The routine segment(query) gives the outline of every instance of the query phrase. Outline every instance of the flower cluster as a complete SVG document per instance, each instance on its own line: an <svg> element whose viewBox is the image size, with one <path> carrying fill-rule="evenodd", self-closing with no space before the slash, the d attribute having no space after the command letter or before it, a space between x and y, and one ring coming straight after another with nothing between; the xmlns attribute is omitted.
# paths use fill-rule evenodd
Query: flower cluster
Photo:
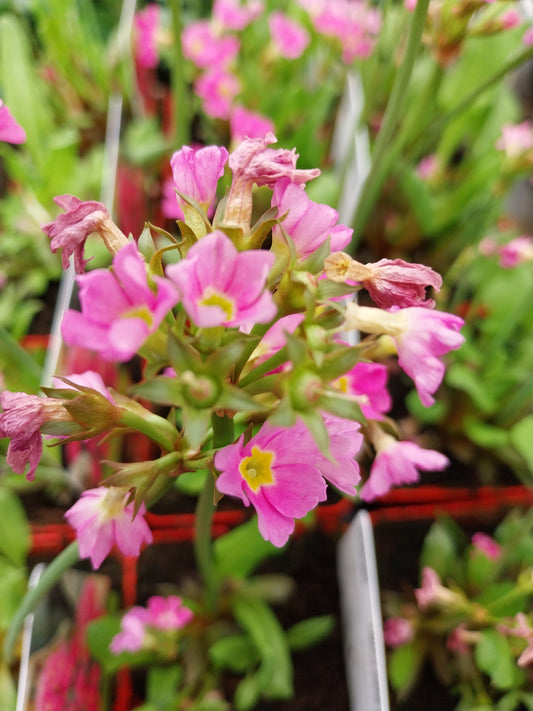
<svg viewBox="0 0 533 711"><path fill-rule="evenodd" d="M111 390L89 373L57 380L44 399L22 393L1 393L0 432L11 439L8 460L16 471L33 478L41 456L43 432L71 441L87 439L106 432L142 431L161 449L160 457L144 462L112 462L113 473L105 477L98 488L86 490L66 515L77 532L80 553L98 567L115 543L126 555L137 555L152 536L143 515L153 496L183 472L207 471L219 494L236 497L256 509L261 536L278 546L285 545L297 521L326 499L328 484L344 495L357 496L362 479L358 459L365 437L378 453L360 493L368 501L394 486L418 480L418 470L441 470L448 464L445 456L411 442L400 442L384 429L392 400L387 390L387 368L372 356L385 336L394 346L400 367L412 378L424 405L431 404L445 370L443 355L461 345L461 318L437 311L426 289L438 292L442 279L430 268L397 260L362 265L342 251L350 242L352 230L338 223L337 210L309 199L305 187L320 171L298 169L296 151L272 148L274 134L243 141L230 155L223 147L181 148L171 159L176 201L183 214L180 239L147 228L136 240L121 233L101 204L63 195L56 201L65 212L43 227L53 250L61 249L65 266L72 255L76 266L81 310L68 309L62 322L64 342L96 351L106 361L125 362L140 354L145 371L132 396ZM100 234L112 257L111 269L98 268L85 273L84 245L89 234ZM271 190L271 207L258 219L254 214L254 186ZM224 199L217 203L218 184L225 171L231 171L231 184ZM376 306L358 306L352 295L365 288ZM346 335L353 329L367 334L356 346L348 345Z"/></svg>

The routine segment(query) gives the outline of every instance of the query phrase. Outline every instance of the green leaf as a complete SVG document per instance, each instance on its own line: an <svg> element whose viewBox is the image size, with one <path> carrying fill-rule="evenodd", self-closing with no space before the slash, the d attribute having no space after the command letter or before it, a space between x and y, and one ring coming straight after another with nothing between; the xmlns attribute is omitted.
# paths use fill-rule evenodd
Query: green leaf
<svg viewBox="0 0 533 711"><path fill-rule="evenodd" d="M323 615L310 618L297 623L287 630L286 634L288 643L291 650L296 651L306 649L320 642L331 634L335 626L335 615Z"/></svg>
<svg viewBox="0 0 533 711"><path fill-rule="evenodd" d="M161 375L152 378L132 387L131 392L140 397L145 398L156 404L169 405L181 407L183 401L182 386L178 379Z"/></svg>
<svg viewBox="0 0 533 711"><path fill-rule="evenodd" d="M249 636L245 635L235 635L218 639L209 649L209 656L212 662L218 667L222 669L226 669L236 673L245 673L256 667L260 659L255 646Z"/></svg>
<svg viewBox="0 0 533 711"><path fill-rule="evenodd" d="M24 508L18 495L6 487L0 487L0 553L4 554L13 564L20 566L24 565L31 543L31 532Z"/></svg>
<svg viewBox="0 0 533 711"><path fill-rule="evenodd" d="M276 547L268 541L264 540L259 531L255 517L215 540L214 545L215 564L218 574L222 577L246 578L265 560L274 555L279 555L282 549Z"/></svg>
<svg viewBox="0 0 533 711"><path fill-rule="evenodd" d="M400 696L405 697L408 692L415 684L419 676L424 658L424 653L420 645L413 643L409 643L398 647L393 650L389 657L388 670L390 683Z"/></svg>
<svg viewBox="0 0 533 711"><path fill-rule="evenodd" d="M0 557L0 630L5 630L9 627L24 595L27 587L27 576L24 568L15 567L4 558Z"/></svg>
<svg viewBox="0 0 533 711"><path fill-rule="evenodd" d="M258 651L261 661L257 677L262 694L268 698L281 699L291 698L294 692L293 687L293 670L287 640L278 620L268 605L260 599L245 595L236 595L232 602L233 613L237 621L250 635Z"/></svg>
<svg viewBox="0 0 533 711"><path fill-rule="evenodd" d="M496 688L504 690L509 689L518 684L523 673L516 664L509 642L506 636L495 629L482 630L474 651L475 661L479 668L490 677L492 683Z"/></svg>
<svg viewBox="0 0 533 711"><path fill-rule="evenodd" d="M261 686L257 674L249 674L240 681L235 691L233 703L234 703L235 711L248 711L256 705L260 697L261 691Z"/></svg>
<svg viewBox="0 0 533 711"><path fill-rule="evenodd" d="M16 708L17 694L16 689L12 674L10 669L4 662L0 662L0 711L12 711Z"/></svg>
<svg viewBox="0 0 533 711"><path fill-rule="evenodd" d="M197 409L191 406L184 405L181 412L182 416L184 436L192 449L198 448L204 440L211 425L211 409Z"/></svg>
<svg viewBox="0 0 533 711"><path fill-rule="evenodd" d="M124 667L137 667L150 666L154 661L153 652L149 651L134 653L125 652L118 654L113 654L109 648L112 638L121 630L121 615L115 614L101 617L90 622L87 629L87 643L90 652L106 672L112 674Z"/></svg>
<svg viewBox="0 0 533 711"><path fill-rule="evenodd" d="M509 433L509 438L511 443L526 461L530 471L533 473L533 415L528 415L510 428Z"/></svg>
<svg viewBox="0 0 533 711"><path fill-rule="evenodd" d="M436 521L431 527L424 540L420 558L420 569L427 566L432 568L439 574L441 578L445 578L454 570L458 555L457 543L454 537L448 528L444 526L441 521Z"/></svg>
<svg viewBox="0 0 533 711"><path fill-rule="evenodd" d="M157 709L166 710L170 711L175 708L176 695L183 676L183 668L178 664L175 663L167 666L151 666L148 671L146 700L154 704Z"/></svg>

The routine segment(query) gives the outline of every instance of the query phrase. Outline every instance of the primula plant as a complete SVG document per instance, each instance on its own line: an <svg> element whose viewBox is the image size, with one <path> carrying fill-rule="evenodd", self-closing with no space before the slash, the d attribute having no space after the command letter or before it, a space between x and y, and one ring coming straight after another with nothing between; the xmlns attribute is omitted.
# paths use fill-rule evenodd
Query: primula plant
<svg viewBox="0 0 533 711"><path fill-rule="evenodd" d="M533 657L533 620L530 613L533 596L533 558L532 513L514 509L501 521L490 535L484 531L467 532L451 520L444 517L434 523L427 534L421 550L419 587L404 586L403 594L397 591L384 593L385 619L385 641L389 648L389 676L397 698L408 703L429 661L437 678L455 699L457 711L489 709L529 709L533 707L531 688L531 664Z"/></svg>
<svg viewBox="0 0 533 711"><path fill-rule="evenodd" d="M237 696L237 708L248 708L260 695L287 697L291 692L287 640L277 633L276 664L260 630L277 630L270 608L246 581L230 589L210 537L213 508L223 498L236 499L255 511L260 539L282 548L300 521L332 492L370 500L394 486L417 481L419 470L443 470L449 462L443 454L397 439L387 387L387 369L379 357L397 352L399 365L412 380L423 403L430 404L445 372L444 356L463 342L461 317L438 311L427 289L438 292L442 280L431 268L397 259L362 265L345 252L353 232L339 223L337 211L309 199L305 187L320 171L298 168L296 150L276 149L273 133L262 139L244 139L230 155L224 147L181 148L171 160L177 201L183 212L177 236L148 223L141 235L123 235L102 204L64 195L55 200L63 211L43 228L66 265L71 257L78 275L80 310L68 309L62 321L64 343L96 351L104 361L125 363L138 356L143 373L127 392L110 387L95 371L58 375L52 387L43 387L45 397L4 390L1 395L0 433L9 439L7 462L17 474L35 478L44 443L64 444L135 432L151 439L153 455L146 461L104 461L99 485L85 490L65 515L78 539L48 570L49 577L81 556L98 568L115 545L124 555L137 556L153 539L144 513L185 475L196 480L200 492L196 516L196 555L204 586L187 600L172 600L127 615L110 653L143 651L148 640L177 631L185 644L216 644L211 659L229 659L221 640L197 640L206 619L214 622L231 609L235 622L248 633L245 644L256 652L245 657L258 668L242 667L246 674ZM83 245L93 232L99 235L112 256L111 267L87 271ZM358 462L364 442L377 453L371 469L362 473ZM270 191L272 205L262 214L254 213L256 192ZM364 289L373 305L358 305L355 295ZM265 552L261 545L246 570L253 570ZM229 188L220 196L218 187L224 173ZM181 693L200 693L198 686L186 684Z"/></svg>

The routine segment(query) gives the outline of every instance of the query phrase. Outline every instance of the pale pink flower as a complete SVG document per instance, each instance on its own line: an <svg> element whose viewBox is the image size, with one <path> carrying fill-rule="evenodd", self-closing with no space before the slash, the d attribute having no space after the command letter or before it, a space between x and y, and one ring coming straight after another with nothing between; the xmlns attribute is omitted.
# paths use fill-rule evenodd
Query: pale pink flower
<svg viewBox="0 0 533 711"><path fill-rule="evenodd" d="M74 420L65 408L63 401L53 398L41 398L37 396L20 392L3 391L0 395L0 405L3 411L0 415L0 438L11 438L7 452L7 464L18 474L24 474L27 464L29 469L26 475L27 480L33 480L42 454L42 441L41 428L48 422L58 421L68 423Z"/></svg>
<svg viewBox="0 0 533 711"><path fill-rule="evenodd" d="M234 74L222 67L215 66L209 69L197 79L194 85L195 94L203 100L203 108L206 114L212 118L229 119L234 99L239 93L241 88L239 80Z"/></svg>
<svg viewBox="0 0 533 711"><path fill-rule="evenodd" d="M115 404L113 399L100 374L94 371L85 371L81 373L70 374L66 376L66 379L75 385L79 385L90 388L104 396L107 400L113 404ZM73 386L57 377L53 377L53 386L56 388L75 389Z"/></svg>
<svg viewBox="0 0 533 711"><path fill-rule="evenodd" d="M474 548L485 554L489 559L494 561L499 559L502 553L501 546L490 536L482 532L477 532L472 535L471 541Z"/></svg>
<svg viewBox="0 0 533 711"><path fill-rule="evenodd" d="M277 320L273 325L265 334L251 356L254 361L254 365L259 365L275 354L286 345L286 333L292 334L302 322L306 316L301 313L294 313L283 317ZM276 372L291 364L287 363L269 372Z"/></svg>
<svg viewBox="0 0 533 711"><path fill-rule="evenodd" d="M453 629L446 639L446 648L455 653L461 656L465 656L471 653L471 644L479 638L479 632L474 632L467 629L465 624L462 623Z"/></svg>
<svg viewBox="0 0 533 711"><path fill-rule="evenodd" d="M193 612L183 605L182 598L177 596L153 596L148 599L146 607L136 606L127 611L121 621L121 631L113 637L110 646L111 651L115 654L123 652L137 652L142 650L147 636L150 632L150 628L168 632L182 629L186 625L193 619Z"/></svg>
<svg viewBox="0 0 533 711"><path fill-rule="evenodd" d="M75 529L79 546L80 558L90 558L94 570L98 568L109 553L115 544L125 556L138 556L143 545L152 541L153 536L144 518L146 509L143 502L134 517L134 502L128 503L130 491L117 487L99 487L94 489L83 491L80 498L65 514L68 523Z"/></svg>
<svg viewBox="0 0 533 711"><path fill-rule="evenodd" d="M184 220L184 214L178 203L177 196L175 189L176 187L173 178L170 176L163 182L161 192L161 212L165 218L177 220Z"/></svg>
<svg viewBox="0 0 533 711"><path fill-rule="evenodd" d="M484 256L491 256L497 254L499 250L499 246L495 239L491 237L484 237L480 242L478 248L480 254Z"/></svg>
<svg viewBox="0 0 533 711"><path fill-rule="evenodd" d="M230 122L231 143L236 144L248 138L263 138L268 134L274 132L274 124L269 118L265 117L258 113L250 111L242 106L237 106L231 111Z"/></svg>
<svg viewBox="0 0 533 711"><path fill-rule="evenodd" d="M409 12L413 12L416 8L417 4L417 0L404 0L404 6Z"/></svg>
<svg viewBox="0 0 533 711"><path fill-rule="evenodd" d="M516 626L511 628L505 628L505 632L510 633L518 637L526 640L527 646L520 655L517 661L518 665L523 668L533 664L533 628L530 623L528 617L522 612L520 612L515 615Z"/></svg>
<svg viewBox="0 0 533 711"><path fill-rule="evenodd" d="M353 368L335 381L333 386L344 392L353 396L358 402L365 417L372 420L382 420L385 413L390 410L392 403L391 397L387 389L387 367L379 363L358 362Z"/></svg>
<svg viewBox="0 0 533 711"><path fill-rule="evenodd" d="M185 146L173 154L170 161L172 172L174 187L181 193L192 199L207 211L215 200L218 180L222 177L228 158L228 152L226 148L212 145L200 148ZM187 208L187 203L180 196L176 196L178 203L182 210Z"/></svg>
<svg viewBox="0 0 533 711"><path fill-rule="evenodd" d="M291 19L284 13L280 11L275 11L270 14L268 21L272 39L274 45L281 56L290 60L299 58L303 53L307 47L310 41L309 32L297 22Z"/></svg>
<svg viewBox="0 0 533 711"><path fill-rule="evenodd" d="M499 265L504 268L508 269L513 268L527 261L533 261L533 238L526 236L520 236L511 240L499 248Z"/></svg>
<svg viewBox="0 0 533 711"><path fill-rule="evenodd" d="M6 104L0 99L0 142L5 142L13 144L23 144L26 140L26 133L24 129L16 120L12 115Z"/></svg>
<svg viewBox="0 0 533 711"><path fill-rule="evenodd" d="M150 277L155 286L155 293L149 286L146 265L135 244L131 242L115 255L113 262L113 270L99 269L77 277L80 290L81 313L70 309L65 313L62 324L62 333L66 344L83 346L99 353L106 360L126 361L133 357L149 336L156 331L165 316L178 301L178 294L170 281L158 276Z"/></svg>
<svg viewBox="0 0 533 711"><path fill-rule="evenodd" d="M246 330L256 323L267 323L273 319L277 312L271 293L266 287L267 278L276 258L271 252L264 250L249 250L239 253L228 237L220 231L215 231L202 238L190 248L183 260L167 267L167 275L175 285L179 293L185 310L196 325L203 328L219 326L240 327Z"/></svg>
<svg viewBox="0 0 533 711"><path fill-rule="evenodd" d="M414 591L418 606L422 609L426 609L430 607L441 607L445 608L452 607L457 607L460 602L460 598L458 594L442 585L440 577L434 569L426 565L422 571L422 586Z"/></svg>
<svg viewBox="0 0 533 711"><path fill-rule="evenodd" d="M437 157L434 153L430 155L428 155L421 159L417 166L416 171L417 175L423 180L429 180L437 174L439 167L439 162Z"/></svg>
<svg viewBox="0 0 533 711"><path fill-rule="evenodd" d="M526 29L522 37L522 43L527 47L533 46L533 28L529 28L527 29Z"/></svg>
<svg viewBox="0 0 533 711"><path fill-rule="evenodd" d="M385 644L389 647L394 648L407 644L414 637L414 632L413 623L408 619L400 617L393 617L385 620L383 628Z"/></svg>
<svg viewBox="0 0 533 711"><path fill-rule="evenodd" d="M354 459L359 452L363 443L363 435L359 432L360 423L336 416L329 413L322 414L328 432L330 449L333 461L321 453L320 459L316 464L322 475L329 483L340 491L350 496L354 496L356 492L355 486L360 482L359 466Z"/></svg>
<svg viewBox="0 0 533 711"><path fill-rule="evenodd" d="M525 121L519 124L507 124L502 126L501 135L495 144L498 149L503 151L509 159L515 158L519 157L533 148L533 123L530 121Z"/></svg>
<svg viewBox="0 0 533 711"><path fill-rule="evenodd" d="M513 8L507 10L501 15L499 19L504 29L511 29L520 25L525 20L519 11L519 10Z"/></svg>
<svg viewBox="0 0 533 711"><path fill-rule="evenodd" d="M114 254L128 243L127 238L114 223L109 213L102 203L95 201L82 201L69 193L54 197L54 202L66 211L49 223L43 224L41 228L51 240L50 245L52 253L62 249L62 263L64 269L68 268L70 256L74 256L74 265L76 273L83 273L88 260L84 260L84 249L87 238L93 233L99 233L110 252Z"/></svg>
<svg viewBox="0 0 533 711"><path fill-rule="evenodd" d="M263 11L263 4L262 0L249 0L243 3L238 0L214 0L212 12L214 20L225 30L241 31L251 22L259 17Z"/></svg>
<svg viewBox="0 0 533 711"><path fill-rule="evenodd" d="M194 62L197 67L204 69L213 69L227 67L236 57L240 48L240 39L233 35L219 36L212 25L208 20L198 20L187 25L182 34L182 43L184 56Z"/></svg>
<svg viewBox="0 0 533 711"><path fill-rule="evenodd" d="M436 472L445 469L449 464L449 458L437 451L423 448L413 442L407 441L398 441L394 437L384 434L378 440L374 442L377 452L371 467L369 477L360 491L360 496L363 501L371 501L387 493L391 488L419 482L419 470Z"/></svg>
<svg viewBox="0 0 533 711"><path fill-rule="evenodd" d="M294 519L302 518L326 497L326 477L336 486L341 485L343 491L354 488L360 478L357 464L352 458L361 441L354 442L349 438L354 434L359 437L358 424L349 421L339 422L340 418L328 418L325 422L331 435L331 453L338 460L334 464L321 453L305 425L300 421L288 428L278 427L266 422L257 433L245 445L243 435L235 443L221 449L215 454L214 465L221 472L215 484L221 493L240 498L246 506L252 504L257 512L259 530L262 536L279 548L286 543L295 526Z"/></svg>
<svg viewBox="0 0 533 711"><path fill-rule="evenodd" d="M160 8L156 3L151 3L135 14L134 21L134 32L135 52L136 58L140 65L146 68L152 69L157 67L159 60L157 42L157 36L160 20Z"/></svg>
<svg viewBox="0 0 533 711"><path fill-rule="evenodd" d="M287 215L280 225L273 226L273 247L274 251L285 242L281 231L286 232L293 241L296 254L299 259L304 259L309 256L315 251L329 238L332 251L339 250L347 246L350 242L353 230L337 223L339 215L336 210L325 204L316 203L309 199L304 189L287 178L282 178L275 184L272 199L272 206L278 207L278 216Z"/></svg>

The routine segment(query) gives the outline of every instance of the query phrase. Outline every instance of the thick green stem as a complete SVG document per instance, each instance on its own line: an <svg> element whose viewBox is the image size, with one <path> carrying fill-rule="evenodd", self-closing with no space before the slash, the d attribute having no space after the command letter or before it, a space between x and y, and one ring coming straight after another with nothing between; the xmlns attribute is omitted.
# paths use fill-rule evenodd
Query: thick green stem
<svg viewBox="0 0 533 711"><path fill-rule="evenodd" d="M179 148L184 145L188 145L190 141L190 128L189 105L184 68L184 62L181 38L182 32L181 9L181 0L170 0L172 23L173 49L172 83L173 99L174 129L174 134L175 148Z"/></svg>
<svg viewBox="0 0 533 711"><path fill-rule="evenodd" d="M353 223L354 233L350 249L353 254L362 235L363 230L376 203L382 186L388 173L383 168L391 138L400 121L406 98L407 90L415 61L419 50L428 8L429 0L419 0L412 18L406 50L402 64L398 71L380 129L375 142L372 160L372 166L362 191ZM390 167L390 160L386 165Z"/></svg>
<svg viewBox="0 0 533 711"><path fill-rule="evenodd" d="M214 611L216 607L216 601L218 586L218 581L214 563L214 555L212 541L212 522L214 510L214 479L209 472L205 484L198 500L195 513L195 532L194 549L196 561L206 589L206 602L209 610ZM228 417L212 414L213 434L213 446L215 450L232 442L234 435L233 421Z"/></svg>
<svg viewBox="0 0 533 711"><path fill-rule="evenodd" d="M78 541L74 541L65 548L45 569L36 585L28 590L16 612L8 629L4 642L3 653L5 661L9 664L12 659L13 649L24 623L26 616L32 612L37 604L42 598L55 584L64 572L72 567L79 559Z"/></svg>

